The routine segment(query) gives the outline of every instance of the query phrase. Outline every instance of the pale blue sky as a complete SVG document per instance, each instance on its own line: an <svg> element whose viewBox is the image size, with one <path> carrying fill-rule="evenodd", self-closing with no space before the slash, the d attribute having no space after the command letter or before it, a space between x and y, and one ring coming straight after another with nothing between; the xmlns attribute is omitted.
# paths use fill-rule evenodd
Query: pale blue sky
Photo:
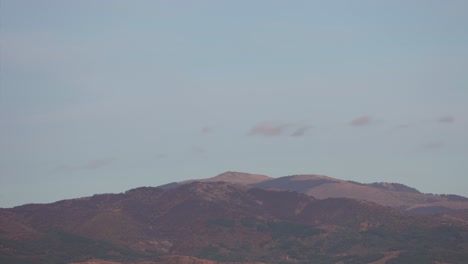
<svg viewBox="0 0 468 264"><path fill-rule="evenodd" d="M303 173L313 173L362 182L388 181L407 184L423 192L468 194L468 1L417 0L392 1L74 1L0 0L0 208L33 202L46 202L107 192L120 192L139 186L154 186L187 179L211 177L228 170L265 174L275 177Z"/></svg>

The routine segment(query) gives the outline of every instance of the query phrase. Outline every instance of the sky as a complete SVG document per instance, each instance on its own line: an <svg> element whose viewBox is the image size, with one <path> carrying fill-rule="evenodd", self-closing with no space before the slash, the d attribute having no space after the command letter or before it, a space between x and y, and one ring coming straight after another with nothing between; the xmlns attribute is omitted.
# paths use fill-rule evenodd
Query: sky
<svg viewBox="0 0 468 264"><path fill-rule="evenodd" d="M321 174L336 178L361 182L395 182L408 185L426 193L450 193L468 196L468 1L459 0L327 1L207 1L126 1L0 0L0 207L10 207L28 203L42 203L103 193L117 193L141 186L155 186L188 179L213 177L227 170L264 174L275 177L299 174Z"/></svg>

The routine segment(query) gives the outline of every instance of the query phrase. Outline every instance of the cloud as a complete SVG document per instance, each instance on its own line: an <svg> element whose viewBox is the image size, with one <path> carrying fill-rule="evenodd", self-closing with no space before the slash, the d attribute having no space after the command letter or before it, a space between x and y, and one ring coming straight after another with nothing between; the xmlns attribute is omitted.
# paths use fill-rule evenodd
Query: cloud
<svg viewBox="0 0 468 264"><path fill-rule="evenodd" d="M154 157L157 159L162 159L167 158L167 155L165 154L159 153L161 154L158 154Z"/></svg>
<svg viewBox="0 0 468 264"><path fill-rule="evenodd" d="M374 119L369 116L361 116L352 120L350 123L351 126L366 126L371 124L374 123Z"/></svg>
<svg viewBox="0 0 468 264"><path fill-rule="evenodd" d="M443 143L439 142L432 142L430 143L429 143L422 145L423 148L428 149L439 149L443 147Z"/></svg>
<svg viewBox="0 0 468 264"><path fill-rule="evenodd" d="M401 124L394 127L396 128L403 129L408 128L411 126L408 124Z"/></svg>
<svg viewBox="0 0 468 264"><path fill-rule="evenodd" d="M303 126L298 128L289 136L296 137L300 137L304 135L310 128L309 126Z"/></svg>
<svg viewBox="0 0 468 264"><path fill-rule="evenodd" d="M454 121L454 117L449 115L445 116L443 116L437 119L436 122L439 123L445 123L445 124L449 123L453 123Z"/></svg>
<svg viewBox="0 0 468 264"><path fill-rule="evenodd" d="M289 124L284 124L276 125L268 124L262 123L264 124L259 124L255 126L250 130L249 135L255 136L253 135L267 136L271 137L272 136L279 136L283 134L290 126Z"/></svg>
<svg viewBox="0 0 468 264"><path fill-rule="evenodd" d="M58 167L53 171L57 172L71 172L87 170L96 170L104 168L110 166L114 163L116 159L111 157L107 157L107 158L96 159L88 161L88 162L81 165L73 166L69 166L67 165Z"/></svg>
<svg viewBox="0 0 468 264"><path fill-rule="evenodd" d="M200 154L206 153L208 151L204 148L199 146L195 146L191 148L191 152L193 153Z"/></svg>
<svg viewBox="0 0 468 264"><path fill-rule="evenodd" d="M86 164L80 167L78 167L78 169L93 170L102 168L110 165L116 160L113 158L105 158L101 159L98 159L90 161Z"/></svg>
<svg viewBox="0 0 468 264"><path fill-rule="evenodd" d="M213 128L206 126L202 128L201 131L202 134L211 134L213 132Z"/></svg>

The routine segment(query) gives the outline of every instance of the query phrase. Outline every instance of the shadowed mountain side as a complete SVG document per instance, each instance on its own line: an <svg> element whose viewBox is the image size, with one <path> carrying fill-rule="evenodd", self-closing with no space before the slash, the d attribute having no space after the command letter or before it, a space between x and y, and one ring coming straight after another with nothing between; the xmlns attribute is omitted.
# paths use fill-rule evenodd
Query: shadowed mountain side
<svg viewBox="0 0 468 264"><path fill-rule="evenodd" d="M155 258L151 260L146 260L128 263L100 260L91 260L83 262L79 262L69 263L70 264L265 264L261 262L220 262L207 260L194 257L186 256L162 256L164 257Z"/></svg>
<svg viewBox="0 0 468 264"><path fill-rule="evenodd" d="M296 175L282 177L251 184L251 186L266 188L271 188L281 190L290 190L305 193L318 199L335 198L349 198L374 202L379 204L396 208L413 210L418 207L435 206L443 206L450 209L468 209L468 202L465 197L453 195L440 195L424 194L415 189L402 184L392 183L377 183L365 184L337 179L320 175Z"/></svg>
<svg viewBox="0 0 468 264"><path fill-rule="evenodd" d="M468 210L455 210L451 211L448 211L444 213L441 214L441 216L453 219L462 220L466 222L468 225Z"/></svg>
<svg viewBox="0 0 468 264"><path fill-rule="evenodd" d="M303 193L306 193L312 189L324 184L331 184L340 183L340 181L336 179L330 178L325 176L315 175L300 175L302 176L281 177L276 179L272 179L265 181L257 183L251 184L251 186L263 188L268 188L282 190L286 190L295 191Z"/></svg>
<svg viewBox="0 0 468 264"><path fill-rule="evenodd" d="M427 256L435 260L442 260L454 255L452 263L461 263L460 259L468 257L468 230L465 223L445 217L430 217L413 215L374 203L344 198L334 198L319 200L305 194L291 191L268 190L245 185L222 182L194 182L167 190L149 187L136 188L120 194L105 194L79 199L61 201L50 204L28 205L0 210L0 226L12 227L10 232L0 232L0 263L64 263L86 261L93 258L124 263L153 263L156 257L167 255L189 256L219 262L310 263L365 263L382 259L389 252L400 251L411 256Z"/></svg>
<svg viewBox="0 0 468 264"><path fill-rule="evenodd" d="M283 190L295 191L307 194L318 199L335 198L349 198L361 200L365 200L419 214L434 214L451 210L459 210L468 209L468 198L457 195L443 195L423 194L416 189L399 183L385 183L385 182L365 184L352 181L347 181L316 174L297 175L274 178L262 175L229 171L211 178L185 181L172 183L160 186L159 187L165 189L175 188L181 185L197 181L200 182L214 182L221 181L249 185L255 187Z"/></svg>
<svg viewBox="0 0 468 264"><path fill-rule="evenodd" d="M15 213L7 209L0 209L0 235L2 238L16 240L23 240L39 238L42 234L33 228L29 225L27 223L23 216Z"/></svg>
<svg viewBox="0 0 468 264"><path fill-rule="evenodd" d="M193 257L185 256L163 256L165 257L160 257L153 260L145 261L141 261L134 264L266 264L262 262L220 262L197 258Z"/></svg>

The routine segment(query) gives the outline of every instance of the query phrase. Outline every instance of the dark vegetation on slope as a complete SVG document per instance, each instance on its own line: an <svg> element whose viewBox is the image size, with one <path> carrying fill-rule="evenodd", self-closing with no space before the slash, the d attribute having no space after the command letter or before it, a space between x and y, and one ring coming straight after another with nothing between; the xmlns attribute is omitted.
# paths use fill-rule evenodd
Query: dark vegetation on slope
<svg viewBox="0 0 468 264"><path fill-rule="evenodd" d="M413 215L373 203L344 198L335 198L320 200L297 192L269 190L222 182L194 182L171 189L144 187L131 190L121 194L104 194L81 199L60 201L52 204L30 205L0 210L0 263L66 263L83 261L95 258L131 263L160 256L183 255L224 262L255 261L269 263L367 263L381 259L389 252L396 251L400 254L391 260L397 263L423 263L427 260L462 264L468 257L468 228L462 223L445 218L429 217Z"/></svg>

